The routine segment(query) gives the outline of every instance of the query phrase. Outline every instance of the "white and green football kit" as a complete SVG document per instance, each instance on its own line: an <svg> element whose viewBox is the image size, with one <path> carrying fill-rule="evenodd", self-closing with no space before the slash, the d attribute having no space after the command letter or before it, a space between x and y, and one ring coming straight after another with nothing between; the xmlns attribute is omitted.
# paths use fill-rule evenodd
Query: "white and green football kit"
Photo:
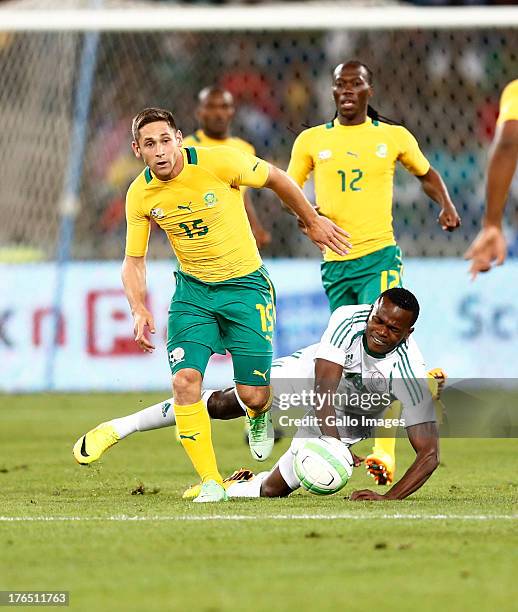
<svg viewBox="0 0 518 612"><path fill-rule="evenodd" d="M365 332L368 317L371 309L370 305L341 306L333 313L320 342L275 362L272 368L272 382L277 404L287 406L288 395L282 395L291 392L300 395L301 389L296 380L296 376L312 381L314 377L314 360L320 358L343 366L343 374L335 396L334 404L338 431L343 442L350 446L371 435L373 419L382 417L383 413L394 400L399 400L403 408L399 422L405 428L422 423L437 421L432 398L427 382L427 375L424 360L415 340L411 337L388 354L382 355L371 353L366 345ZM305 416L303 425L299 427L290 447L277 464L285 481L292 490L300 488L300 481L295 472L293 465L294 456L298 449L307 439L321 436L321 431L313 418L315 413L310 409ZM237 483L228 489L229 496L241 496L245 489Z"/></svg>

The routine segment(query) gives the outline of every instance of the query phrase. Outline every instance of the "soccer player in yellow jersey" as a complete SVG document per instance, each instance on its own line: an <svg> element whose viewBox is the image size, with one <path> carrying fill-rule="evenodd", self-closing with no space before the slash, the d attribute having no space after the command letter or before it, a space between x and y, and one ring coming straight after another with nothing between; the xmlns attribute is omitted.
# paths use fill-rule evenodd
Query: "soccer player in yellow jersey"
<svg viewBox="0 0 518 612"><path fill-rule="evenodd" d="M509 83L503 91L500 102L500 110L495 134L489 158L487 173L486 198L486 210L482 223L482 229L466 253L466 258L471 260L470 270L474 279L479 272L488 272L495 261L498 266L504 263L507 251L507 247L502 228L502 219L511 183L518 161L518 78Z"/></svg>
<svg viewBox="0 0 518 612"><path fill-rule="evenodd" d="M182 136L170 111L151 108L142 111L132 120L133 151L147 166L132 183L127 193L126 210L127 226L126 253L122 270L123 283L134 319L135 341L144 351L153 352L154 345L144 332L155 332L153 317L146 304L146 273L145 260L152 217L166 233L179 261L179 270L175 273L176 287L169 311L167 349L173 380L174 409L181 442L203 484L197 502L224 501L226 496L212 446L209 417L201 396L202 380L210 355L228 350L232 356L237 396L249 418L250 430L249 439L252 455L259 460L267 459L273 445L269 410L271 399L269 382L275 317L275 308L273 287L263 266L245 212L239 186L270 187L304 223L309 237L321 248L330 248L343 255L348 253L347 233L329 220L319 216L296 184L282 171L261 159L228 147L182 147ZM85 453L88 454L88 434L84 439Z"/></svg>
<svg viewBox="0 0 518 612"><path fill-rule="evenodd" d="M316 204L320 213L348 231L352 248L346 256L326 250L321 268L323 285L333 311L340 306L374 302L381 292L388 288L401 286L402 265L401 252L396 243L392 226L393 180L396 162L400 163L419 180L425 193L441 206L438 221L444 231L452 231L460 225L460 219L440 176L430 165L412 134L402 126L384 122L368 104L373 94L372 73L368 67L355 60L337 66L333 73L333 94L337 112L334 121L304 130L295 140L287 173L302 187L310 173L314 173ZM395 468L394 452L395 438L376 438L374 452L366 460L369 471L381 485L392 481Z"/></svg>
<svg viewBox="0 0 518 612"><path fill-rule="evenodd" d="M235 114L235 107L232 94L228 90L215 86L209 86L201 90L198 95L198 105L196 111L196 117L200 126L192 135L186 136L183 140L183 146L195 146L210 147L223 145L231 147L248 154L255 155L255 150L252 144L240 138L232 136L230 132L232 120ZM271 243L271 237L262 224L256 212L246 187L242 185L241 189L247 215L259 249Z"/></svg>

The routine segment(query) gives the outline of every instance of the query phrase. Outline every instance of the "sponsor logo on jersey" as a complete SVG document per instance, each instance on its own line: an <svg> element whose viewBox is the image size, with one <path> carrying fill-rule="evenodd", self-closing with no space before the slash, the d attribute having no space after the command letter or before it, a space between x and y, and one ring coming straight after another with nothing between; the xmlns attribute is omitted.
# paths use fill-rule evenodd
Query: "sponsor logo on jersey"
<svg viewBox="0 0 518 612"><path fill-rule="evenodd" d="M388 148L386 144L385 143L381 143L376 146L376 156L380 158L386 158L388 153Z"/></svg>
<svg viewBox="0 0 518 612"><path fill-rule="evenodd" d="M321 160L326 160L331 158L332 157L332 153L331 150L324 150L319 152L318 153L318 158Z"/></svg>
<svg viewBox="0 0 518 612"><path fill-rule="evenodd" d="M169 353L169 360L171 364L173 366L185 360L185 352L183 348L182 347L178 347L174 349Z"/></svg>
<svg viewBox="0 0 518 612"><path fill-rule="evenodd" d="M203 199L207 207L211 208L211 207L215 206L218 201L216 194L212 191L208 191L210 192L206 192L203 196Z"/></svg>
<svg viewBox="0 0 518 612"><path fill-rule="evenodd" d="M158 219L163 219L165 216L163 209L156 207L152 209L151 209L150 213L153 218Z"/></svg>

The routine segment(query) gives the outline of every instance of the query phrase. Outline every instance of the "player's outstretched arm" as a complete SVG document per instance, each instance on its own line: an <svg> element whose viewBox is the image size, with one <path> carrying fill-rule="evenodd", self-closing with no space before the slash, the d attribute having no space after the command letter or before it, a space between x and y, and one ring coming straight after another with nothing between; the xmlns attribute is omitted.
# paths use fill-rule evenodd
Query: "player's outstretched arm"
<svg viewBox="0 0 518 612"><path fill-rule="evenodd" d="M483 220L481 230L465 254L465 258L471 261L470 271L474 279L479 272L488 272L494 263L501 265L505 260L507 249L506 241L502 229L502 221L509 190L518 160L518 121L512 120L504 123L498 127L489 157L487 173L486 196L486 210Z"/></svg>
<svg viewBox="0 0 518 612"><path fill-rule="evenodd" d="M354 491L351 496L351 500L358 500L362 501L369 500L375 501L384 500L400 500L406 498L420 488L428 479L439 464L439 438L436 422L428 422L407 427L407 435L416 453L414 462L400 480L386 493L382 495L369 490Z"/></svg>
<svg viewBox="0 0 518 612"><path fill-rule="evenodd" d="M348 233L328 219L319 215L307 199L299 186L285 172L274 166L270 165L268 179L264 186L273 190L278 196L302 221L307 229L307 236L322 250L327 246L339 255L345 255L349 253L351 246Z"/></svg>
<svg viewBox="0 0 518 612"><path fill-rule="evenodd" d="M418 177L421 183L424 193L442 207L438 218L438 222L443 230L451 232L460 227L461 220L450 197L446 186L439 173L431 166L427 173Z"/></svg>
<svg viewBox="0 0 518 612"><path fill-rule="evenodd" d="M145 257L135 257L126 255L122 267L122 279L125 291L131 310L134 320L134 327L135 341L144 352L152 352L155 347L145 336L146 326L153 335L155 332L154 318L146 306L146 274Z"/></svg>

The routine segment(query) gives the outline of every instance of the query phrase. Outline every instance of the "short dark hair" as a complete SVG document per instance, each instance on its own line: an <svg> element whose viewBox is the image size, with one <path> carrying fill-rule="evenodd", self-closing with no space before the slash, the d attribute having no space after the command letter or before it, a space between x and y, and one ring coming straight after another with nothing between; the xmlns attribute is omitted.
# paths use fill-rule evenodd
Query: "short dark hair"
<svg viewBox="0 0 518 612"><path fill-rule="evenodd" d="M362 68L366 71L367 75L367 81L369 85L373 85L373 73L371 69L364 63L356 59L352 59L354 60L349 60L340 64L335 67L333 71L333 75L339 65L345 67L349 66L353 68Z"/></svg>
<svg viewBox="0 0 518 612"><path fill-rule="evenodd" d="M139 112L132 120L132 136L134 141L138 143L139 130L147 124L159 121L165 121L173 130L177 130L176 124L172 113L167 110L159 108L149 107L151 108L146 108Z"/></svg>
<svg viewBox="0 0 518 612"><path fill-rule="evenodd" d="M413 312L413 319L410 325L414 325L418 318L420 310L419 304L414 294L405 288L397 287L385 290L377 299L385 298L389 299L392 303L402 309Z"/></svg>

